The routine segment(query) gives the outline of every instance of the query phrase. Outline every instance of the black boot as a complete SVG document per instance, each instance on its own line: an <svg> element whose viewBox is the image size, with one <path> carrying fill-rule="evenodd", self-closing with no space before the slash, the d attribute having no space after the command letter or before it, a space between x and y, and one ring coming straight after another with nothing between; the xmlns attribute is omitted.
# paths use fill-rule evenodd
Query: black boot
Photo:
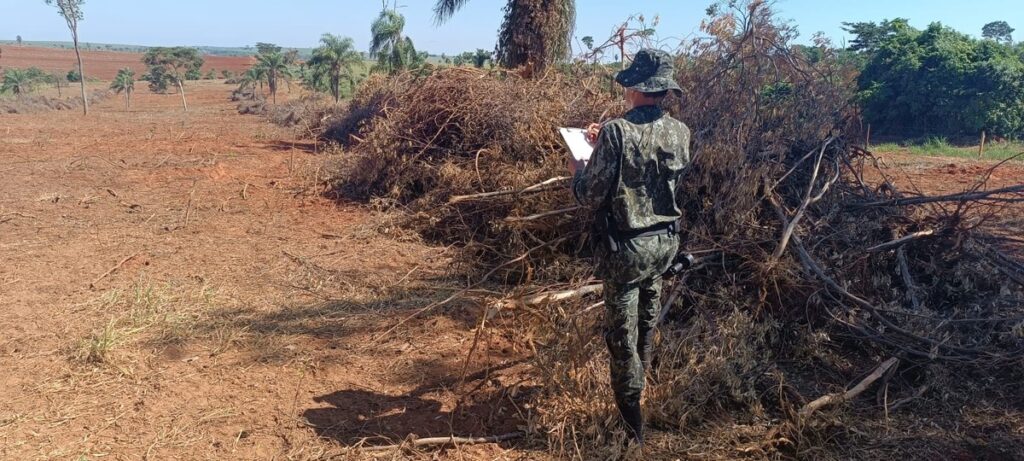
<svg viewBox="0 0 1024 461"><path fill-rule="evenodd" d="M637 445L642 447L644 443L643 426L644 426L642 413L639 400L628 399L628 401L617 401L619 410L627 429L627 435L631 436L633 440Z"/></svg>

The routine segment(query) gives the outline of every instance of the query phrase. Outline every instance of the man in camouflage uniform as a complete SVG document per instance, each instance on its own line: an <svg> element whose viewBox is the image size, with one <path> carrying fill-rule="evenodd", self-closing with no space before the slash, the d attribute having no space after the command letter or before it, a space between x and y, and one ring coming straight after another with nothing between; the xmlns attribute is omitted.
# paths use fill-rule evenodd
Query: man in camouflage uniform
<svg viewBox="0 0 1024 461"><path fill-rule="evenodd" d="M604 296L606 307L606 340L611 356L611 380L618 408L636 443L643 444L643 421L640 405L646 370L650 364L653 337L659 313L663 274L668 270L679 248L679 241L676 223L682 214L676 200L677 181L689 160L690 131L684 124L665 113L658 105L669 91L682 93L674 79L673 58L667 53L654 50L642 50L637 53L631 66L617 75L616 81L624 87L629 110L623 118L610 121L602 127L592 127L589 140L596 146L589 163L570 165L574 171L573 192L578 202L595 212L595 250L596 274L604 280Z"/></svg>

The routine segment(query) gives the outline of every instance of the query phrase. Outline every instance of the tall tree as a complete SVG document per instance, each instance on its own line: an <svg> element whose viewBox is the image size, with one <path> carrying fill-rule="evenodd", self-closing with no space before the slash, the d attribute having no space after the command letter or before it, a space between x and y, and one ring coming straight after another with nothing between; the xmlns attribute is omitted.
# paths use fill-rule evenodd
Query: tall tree
<svg viewBox="0 0 1024 461"><path fill-rule="evenodd" d="M86 93L85 76L83 62L79 47L78 26L78 22L84 19L82 8L85 0L45 0L46 5L56 5L59 13L65 20L71 33L78 64L78 73L80 77L81 89L81 95L83 102L83 113L88 116L89 105Z"/></svg>
<svg viewBox="0 0 1024 461"><path fill-rule="evenodd" d="M870 22L859 22L855 23L847 22L842 23L844 31L855 36L848 48L851 51L856 51L872 53L878 50L882 43L896 35L912 30L907 19L903 18L896 18L892 20L884 20L880 23Z"/></svg>
<svg viewBox="0 0 1024 461"><path fill-rule="evenodd" d="M130 110L131 95L134 90L135 76L135 72L129 68L124 68L119 70L109 88L113 90L118 94L125 93L126 111Z"/></svg>
<svg viewBox="0 0 1024 461"><path fill-rule="evenodd" d="M20 46L24 43L23 42L22 36L18 35L17 34L16 39L17 45Z"/></svg>
<svg viewBox="0 0 1024 461"><path fill-rule="evenodd" d="M181 95L184 112L188 110L184 86L186 75L190 70L201 68L204 62L197 49L185 47L176 47L170 48L156 47L149 49L143 57L142 62L151 67L150 74L154 75L162 73L166 78L177 85Z"/></svg>
<svg viewBox="0 0 1024 461"><path fill-rule="evenodd" d="M990 39L999 42L1009 44L1013 43L1012 33L1016 30L1005 21L996 21L986 24L983 28L983 38Z"/></svg>
<svg viewBox="0 0 1024 461"><path fill-rule="evenodd" d="M389 9L385 7L371 26L371 35L370 54L378 59L378 66L391 73L395 73L404 69L415 66L419 58L411 38L403 36L405 17L393 9Z"/></svg>
<svg viewBox="0 0 1024 461"><path fill-rule="evenodd" d="M274 104L276 104L276 96L279 84L282 80L286 82L292 78L292 74L288 58L282 52L274 52L267 54L258 54L256 66L261 68L264 73Z"/></svg>
<svg viewBox="0 0 1024 461"><path fill-rule="evenodd" d="M496 52L496 59L499 64L506 67L530 66L535 70L543 70L546 66L567 60L571 53L571 38L575 29L576 13L575 0L508 0L504 9L505 17L499 33ZM434 7L435 17L438 24L444 23L466 4L469 0L438 0Z"/></svg>
<svg viewBox="0 0 1024 461"><path fill-rule="evenodd" d="M321 46L314 50L311 58L307 63L314 74L321 74L327 77L330 90L336 102L340 101L340 85L342 78L347 76L350 85L354 85L355 81L353 67L362 61L362 55L356 51L351 38L336 36L329 34L325 34L320 38Z"/></svg>

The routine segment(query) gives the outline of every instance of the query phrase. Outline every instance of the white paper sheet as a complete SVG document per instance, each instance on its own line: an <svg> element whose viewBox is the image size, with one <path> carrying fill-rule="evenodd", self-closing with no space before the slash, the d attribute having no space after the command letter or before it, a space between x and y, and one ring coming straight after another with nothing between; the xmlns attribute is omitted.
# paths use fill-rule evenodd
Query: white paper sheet
<svg viewBox="0 0 1024 461"><path fill-rule="evenodd" d="M559 128L559 132L563 138L568 148L573 159L579 162L588 162L592 156L594 148L586 141L586 130L578 128Z"/></svg>

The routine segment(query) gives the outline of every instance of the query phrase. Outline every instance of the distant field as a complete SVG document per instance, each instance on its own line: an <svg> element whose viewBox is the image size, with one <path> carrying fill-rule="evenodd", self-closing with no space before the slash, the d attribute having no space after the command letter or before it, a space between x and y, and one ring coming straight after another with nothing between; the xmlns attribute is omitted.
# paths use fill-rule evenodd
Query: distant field
<svg viewBox="0 0 1024 461"><path fill-rule="evenodd" d="M141 45L117 44L82 42L80 44L82 50L99 51L113 51L135 53L143 53L150 47ZM227 47L205 46L193 46L204 54L216 56L253 56L256 52L255 47ZM24 46L34 47L72 49L73 43L66 41L23 41ZM0 46L14 46L18 42L11 40L0 40ZM307 56L312 49L299 49L300 53Z"/></svg>
<svg viewBox="0 0 1024 461"><path fill-rule="evenodd" d="M77 65L74 50L64 49L9 45L1 47L0 67L25 68L35 66L47 71L65 73ZM83 51L84 66L87 77L111 80L121 68L130 67L139 74L145 72L145 66L141 63L142 53L103 51ZM252 57L232 56L214 56L206 55L205 59L204 72L214 68L218 73L222 70L241 72L249 68L254 61Z"/></svg>

